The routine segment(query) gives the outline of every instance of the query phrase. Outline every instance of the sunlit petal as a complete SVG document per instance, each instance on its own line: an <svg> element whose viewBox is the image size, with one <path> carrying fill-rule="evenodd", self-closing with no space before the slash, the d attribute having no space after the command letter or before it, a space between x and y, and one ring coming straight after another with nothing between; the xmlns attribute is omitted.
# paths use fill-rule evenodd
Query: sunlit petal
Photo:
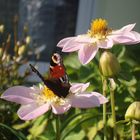
<svg viewBox="0 0 140 140"><path fill-rule="evenodd" d="M76 42L69 42L63 47L62 51L65 52L73 52L78 50L84 46L84 44L80 44Z"/></svg>
<svg viewBox="0 0 140 140"><path fill-rule="evenodd" d="M63 105L55 104L56 103L52 104L51 103L52 108L52 112L55 114L62 114L66 112L70 109L71 105L68 103L67 103Z"/></svg>
<svg viewBox="0 0 140 140"><path fill-rule="evenodd" d="M71 87L70 86L70 90L72 93L81 92L82 92L86 90L90 83L82 84L84 83L73 83Z"/></svg>
<svg viewBox="0 0 140 140"><path fill-rule="evenodd" d="M85 46L80 49L78 53L79 59L82 64L86 64L90 62L95 56L98 51L99 48L97 46L89 45L91 44L86 44Z"/></svg>
<svg viewBox="0 0 140 140"><path fill-rule="evenodd" d="M75 39L76 42L81 43L85 43L83 44L88 43L93 43L94 42L94 38L92 38L89 36L85 34L81 35L78 35Z"/></svg>
<svg viewBox="0 0 140 140"><path fill-rule="evenodd" d="M34 119L48 111L50 109L50 105L48 104L39 105L35 102L33 102L33 103L25 105L23 105L19 108L18 112L17 112L19 117L21 118L19 119L25 120L29 120Z"/></svg>
<svg viewBox="0 0 140 140"><path fill-rule="evenodd" d="M91 93L83 93L81 94L76 94L69 97L71 102L71 106L73 107L82 108L89 108L93 107L100 106L100 101L98 97Z"/></svg>
<svg viewBox="0 0 140 140"><path fill-rule="evenodd" d="M112 48L114 44L113 45L113 40L109 38L108 39L101 41L97 42L97 45L99 48L108 49Z"/></svg>
<svg viewBox="0 0 140 140"><path fill-rule="evenodd" d="M120 34L124 33L129 32L135 27L136 23L132 24L129 24L125 26L118 30L114 30L112 34Z"/></svg>
<svg viewBox="0 0 140 140"><path fill-rule="evenodd" d="M33 94L39 92L35 90L27 87L21 86L15 86L13 87L12 87L8 89L2 94L1 98L2 98L9 101L15 102L19 104L25 104L33 102L33 96L32 96Z"/></svg>
<svg viewBox="0 0 140 140"><path fill-rule="evenodd" d="M91 92L92 95L97 97L101 105L102 104L109 102L108 101L108 99L101 94L97 92Z"/></svg>
<svg viewBox="0 0 140 140"><path fill-rule="evenodd" d="M72 40L76 38L74 37L68 37L66 38L65 38L59 41L57 45L58 47L63 48L63 46L65 46L67 42L71 41Z"/></svg>

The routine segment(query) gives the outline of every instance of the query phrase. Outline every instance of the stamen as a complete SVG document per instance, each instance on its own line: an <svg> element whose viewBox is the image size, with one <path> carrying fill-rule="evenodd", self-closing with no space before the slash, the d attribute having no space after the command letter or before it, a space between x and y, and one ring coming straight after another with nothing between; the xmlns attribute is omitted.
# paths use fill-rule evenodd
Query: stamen
<svg viewBox="0 0 140 140"><path fill-rule="evenodd" d="M41 105L41 104L48 103L53 103L61 105L66 104L64 103L68 101L64 98L61 98L54 94L55 93L46 86L43 86L40 91L40 93L36 94L34 94L34 98L36 99L37 103Z"/></svg>
<svg viewBox="0 0 140 140"><path fill-rule="evenodd" d="M107 26L108 24L106 20L104 19L100 19L102 18L94 20L91 22L91 27L89 31L88 30L88 34L92 37L104 38L108 33L109 30Z"/></svg>
<svg viewBox="0 0 140 140"><path fill-rule="evenodd" d="M44 90L43 88L42 92L48 99L52 99L56 97L56 95L52 92L54 91L50 90L47 86L44 86Z"/></svg>

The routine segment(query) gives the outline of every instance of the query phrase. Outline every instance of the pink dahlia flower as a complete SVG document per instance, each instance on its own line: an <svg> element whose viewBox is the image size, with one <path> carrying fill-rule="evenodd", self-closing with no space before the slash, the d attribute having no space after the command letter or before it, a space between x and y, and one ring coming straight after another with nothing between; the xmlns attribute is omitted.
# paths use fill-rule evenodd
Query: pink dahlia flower
<svg viewBox="0 0 140 140"><path fill-rule="evenodd" d="M102 104L106 103L108 100L103 96L97 92L87 92L85 91L86 89L89 85L89 83L85 84L79 83L74 83L76 84L72 84L71 89L70 87L69 93L66 98L61 98L55 95L49 88L44 85L40 85L39 87L33 87L15 86L10 88L5 91L1 97L2 99L18 103L19 104L21 104L21 106L18 111L17 113L21 120L30 120L36 118L51 109L54 114L62 114L69 110L71 107L84 108L89 108L99 106Z"/></svg>
<svg viewBox="0 0 140 140"><path fill-rule="evenodd" d="M78 55L79 59L82 64L86 64L90 62L95 56L99 49L100 48L104 49L108 49L112 48L114 44L125 44L127 45L132 44L136 44L140 42L140 34L137 32L131 30L134 28L135 24L130 24L125 26L118 30L113 30L107 27L107 21L102 19L97 19L91 23L91 27L89 31L85 34L79 35L78 36L65 38L59 41L57 45L57 46L61 48L63 52L71 52L78 51Z"/></svg>

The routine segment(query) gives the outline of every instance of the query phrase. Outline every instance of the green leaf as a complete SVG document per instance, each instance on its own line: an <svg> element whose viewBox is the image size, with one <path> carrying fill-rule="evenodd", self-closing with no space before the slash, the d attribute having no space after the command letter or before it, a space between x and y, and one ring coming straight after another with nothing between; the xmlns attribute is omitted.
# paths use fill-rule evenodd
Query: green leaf
<svg viewBox="0 0 140 140"><path fill-rule="evenodd" d="M23 133L20 132L15 130L15 129L12 128L4 124L0 123L0 127L6 129L7 130L14 135L20 140L27 140Z"/></svg>
<svg viewBox="0 0 140 140"><path fill-rule="evenodd" d="M81 66L81 64L77 57L77 55L78 54L74 53L72 54L71 54L64 58L64 62L65 66L68 66L74 69L79 69Z"/></svg>
<svg viewBox="0 0 140 140"><path fill-rule="evenodd" d="M95 118L95 119L99 116L96 114L87 114L83 115L83 114L78 116L70 122L67 126L66 128L65 126L65 131L63 131L62 136L62 140L70 134L74 129L78 127L78 129L81 125L83 123L90 120Z"/></svg>
<svg viewBox="0 0 140 140"><path fill-rule="evenodd" d="M64 139L66 140L83 140L84 136L85 138L85 133L82 129L79 133L74 133L74 132L69 135L69 136Z"/></svg>
<svg viewBox="0 0 140 140"><path fill-rule="evenodd" d="M129 137L131 136L127 134L131 134L130 131L131 131L130 127L131 129L131 124L132 123L128 122L128 120L121 120L116 123L117 131L120 136L120 137L127 138L125 137Z"/></svg>
<svg viewBox="0 0 140 140"><path fill-rule="evenodd" d="M45 136L39 136L38 135L37 140L52 140L50 139Z"/></svg>
<svg viewBox="0 0 140 140"><path fill-rule="evenodd" d="M94 125L90 128L89 129L87 136L89 140L91 140L95 139L96 136L99 130L100 132L102 128L103 130L104 124L103 126L103 121L101 120L99 121L97 123L97 121L93 124L91 125Z"/></svg>
<svg viewBox="0 0 140 140"><path fill-rule="evenodd" d="M68 119L66 119L62 124L60 132L61 130L61 134L63 130L65 130L66 127L71 123L75 121L80 118L82 118L86 116L90 116L93 115L93 113L91 112L80 112L82 113L75 114L68 117ZM94 115L98 115L96 114L94 112Z"/></svg>
<svg viewBox="0 0 140 140"><path fill-rule="evenodd" d="M23 129L29 126L30 125L30 121L25 121L24 123L20 124L15 124L14 123L13 128L17 130Z"/></svg>
<svg viewBox="0 0 140 140"><path fill-rule="evenodd" d="M53 120L49 120L49 122L46 129L44 130L42 134L37 136L36 139L39 140L54 140L56 136L56 134L54 128L55 128L53 124L54 123L56 122Z"/></svg>
<svg viewBox="0 0 140 140"><path fill-rule="evenodd" d="M112 51L117 57L119 59L123 57L125 53L126 49L124 45L114 45L112 49Z"/></svg>
<svg viewBox="0 0 140 140"><path fill-rule="evenodd" d="M44 116L41 116L35 120L34 121L33 125L29 130L29 131L33 137L37 137L38 136L42 133L43 133L44 129L46 128L48 123L48 119L46 115L42 115Z"/></svg>

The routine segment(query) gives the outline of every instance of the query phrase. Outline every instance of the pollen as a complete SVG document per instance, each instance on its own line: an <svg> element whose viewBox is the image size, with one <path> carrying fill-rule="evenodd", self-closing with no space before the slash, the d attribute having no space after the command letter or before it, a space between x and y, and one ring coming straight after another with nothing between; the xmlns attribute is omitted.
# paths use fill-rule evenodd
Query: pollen
<svg viewBox="0 0 140 140"><path fill-rule="evenodd" d="M106 20L104 19L99 18L99 19L94 20L91 22L91 26L89 31L88 32L88 33L91 37L102 36L102 37L107 35L109 30L108 29L108 24Z"/></svg>
<svg viewBox="0 0 140 140"><path fill-rule="evenodd" d="M41 105L45 103L51 103L49 104L54 103L60 105L62 105L66 103L68 101L64 98L61 98L54 94L55 93L51 90L45 85L40 85L40 92L39 90L38 94L34 94L33 96L36 101L39 105Z"/></svg>
<svg viewBox="0 0 140 140"><path fill-rule="evenodd" d="M43 95L45 95L47 99L51 99L50 100L55 98L56 96L52 90L51 90L46 86L44 86L44 89L42 91Z"/></svg>

